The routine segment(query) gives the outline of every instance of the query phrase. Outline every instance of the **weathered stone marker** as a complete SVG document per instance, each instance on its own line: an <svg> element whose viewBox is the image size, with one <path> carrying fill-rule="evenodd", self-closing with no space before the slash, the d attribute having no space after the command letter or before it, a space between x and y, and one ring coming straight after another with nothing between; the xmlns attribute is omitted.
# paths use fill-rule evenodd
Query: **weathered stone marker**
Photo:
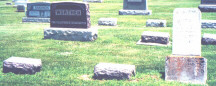
<svg viewBox="0 0 216 86"><path fill-rule="evenodd" d="M166 57L165 74L165 80L170 81L177 81L189 83L200 84L205 84L207 79L207 59L201 57L201 13L199 9L195 8L178 8L174 10L173 25L173 40L172 51L172 55Z"/></svg>
<svg viewBox="0 0 216 86"><path fill-rule="evenodd" d="M201 0L201 3L198 8L202 11L200 12L216 12L216 0Z"/></svg>
<svg viewBox="0 0 216 86"><path fill-rule="evenodd" d="M17 74L35 74L35 73L40 71L42 67L42 64L41 59L26 58L20 57L11 57L3 61L3 72L6 73L11 72Z"/></svg>
<svg viewBox="0 0 216 86"><path fill-rule="evenodd" d="M97 39L97 34L98 32L96 28L91 28L89 5L89 4L81 2L55 2L51 4L51 8L50 23L51 28L48 28L44 29L44 38L47 39L68 40L75 41L92 41Z"/></svg>
<svg viewBox="0 0 216 86"><path fill-rule="evenodd" d="M146 27L166 27L166 20L162 20L152 19L148 19L146 22Z"/></svg>
<svg viewBox="0 0 216 86"><path fill-rule="evenodd" d="M25 6L23 5L18 5L17 8L17 12L25 12Z"/></svg>
<svg viewBox="0 0 216 86"><path fill-rule="evenodd" d="M149 8L148 7L147 0L124 0L123 9L121 10L119 10L119 15L151 15L152 13L152 11L147 9Z"/></svg>
<svg viewBox="0 0 216 86"><path fill-rule="evenodd" d="M98 25L102 25L111 26L116 26L117 24L117 18L100 18L98 21Z"/></svg>
<svg viewBox="0 0 216 86"><path fill-rule="evenodd" d="M130 76L135 76L136 71L135 66L135 65L118 64L107 63L101 63L97 64L94 68L94 74L93 78L96 79L100 79L98 80L105 79L109 79L107 80L114 79L120 80L125 79L129 79L132 77Z"/></svg>
<svg viewBox="0 0 216 86"><path fill-rule="evenodd" d="M216 20L202 20L202 26L201 24L202 28L212 28L216 29Z"/></svg>
<svg viewBox="0 0 216 86"><path fill-rule="evenodd" d="M216 45L216 34L210 34L204 33L203 37L202 38L202 44L205 45Z"/></svg>
<svg viewBox="0 0 216 86"><path fill-rule="evenodd" d="M45 22L49 23L50 21L50 3L48 2L39 2L35 3L28 3L27 6L26 16L28 17L23 17L22 20L22 22L40 22L47 23Z"/></svg>
<svg viewBox="0 0 216 86"><path fill-rule="evenodd" d="M144 31L141 36L141 40L138 41L137 44L143 45L141 44L146 45L150 45L163 46L167 46L169 43L169 37L170 37L169 33L165 32L158 32Z"/></svg>

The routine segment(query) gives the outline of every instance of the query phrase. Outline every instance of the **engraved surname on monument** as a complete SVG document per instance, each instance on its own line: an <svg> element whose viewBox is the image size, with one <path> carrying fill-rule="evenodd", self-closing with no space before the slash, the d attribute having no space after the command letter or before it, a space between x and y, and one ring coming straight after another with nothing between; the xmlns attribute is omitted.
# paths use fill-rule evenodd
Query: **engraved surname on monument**
<svg viewBox="0 0 216 86"><path fill-rule="evenodd" d="M56 9L55 11L55 15L58 16L81 16L81 10L77 10L63 9Z"/></svg>
<svg viewBox="0 0 216 86"><path fill-rule="evenodd" d="M172 54L177 55L197 56L201 56L201 14L199 10L194 8L177 8L179 9L175 9L174 13L173 22L173 39Z"/></svg>
<svg viewBox="0 0 216 86"><path fill-rule="evenodd" d="M142 2L142 0L128 0L128 2Z"/></svg>
<svg viewBox="0 0 216 86"><path fill-rule="evenodd" d="M33 6L33 10L50 10L50 6Z"/></svg>

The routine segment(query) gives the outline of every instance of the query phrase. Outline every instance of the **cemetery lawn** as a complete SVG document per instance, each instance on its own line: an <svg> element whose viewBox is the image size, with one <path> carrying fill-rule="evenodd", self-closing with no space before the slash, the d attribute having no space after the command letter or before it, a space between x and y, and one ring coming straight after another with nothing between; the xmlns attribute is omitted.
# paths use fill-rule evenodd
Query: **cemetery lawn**
<svg viewBox="0 0 216 86"><path fill-rule="evenodd" d="M6 6L5 3L12 1L0 0L0 76L0 86L20 86L41 85L45 86L50 85L50 86L55 85L57 86L61 85L94 86L131 86L158 85L169 86L178 85L185 86L193 84L187 84L176 82L164 81L165 63L165 57L172 54L172 46L165 47L159 46L152 46L136 45L136 43L140 38L143 31L148 31L169 32L171 36L169 41L172 41L172 24L173 10L176 8L197 8L200 3L200 0L148 0L149 8L152 12L152 15L148 16L134 15L118 15L118 11L123 8L123 0L104 0L104 3L90 3L90 10L92 27L97 27L99 32L97 40L92 42L67 41L57 40L43 39L43 29L51 26L49 24L39 23L22 23L22 18L26 14L22 12L14 12L17 10L11 6ZM92 79L94 66L100 62L126 64L136 65L136 76L131 78L130 80L96 80ZM4 60L12 56L42 59L42 70L34 75L18 75L11 73L2 73L3 60ZM216 46L210 45L202 45L202 56L208 59L208 77L207 84L210 86L216 85ZM97 26L97 20L102 17L108 17L118 18L118 26L111 27L109 26ZM168 27L164 28L145 27L147 19L166 19ZM216 13L202 13L202 19L207 19L216 20ZM216 34L216 29L202 29L202 33L211 33ZM43 1L45 0L30 0L32 2Z"/></svg>

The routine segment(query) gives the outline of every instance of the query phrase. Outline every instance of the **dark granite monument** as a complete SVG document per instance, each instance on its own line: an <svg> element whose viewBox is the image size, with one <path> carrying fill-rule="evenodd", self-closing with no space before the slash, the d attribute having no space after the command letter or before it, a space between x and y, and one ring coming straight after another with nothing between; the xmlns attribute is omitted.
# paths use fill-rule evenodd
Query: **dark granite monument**
<svg viewBox="0 0 216 86"><path fill-rule="evenodd" d="M64 2L60 3L53 3L51 6L51 24L50 22L51 27L55 27L70 28L90 28L91 24L90 22L90 18L89 5L85 3L81 3L67 2Z"/></svg>
<svg viewBox="0 0 216 86"><path fill-rule="evenodd" d="M25 6L23 5L18 5L17 8L17 12L25 12Z"/></svg>
<svg viewBox="0 0 216 86"><path fill-rule="evenodd" d="M201 3L198 8L202 11L200 12L216 12L216 0L201 0Z"/></svg>
<svg viewBox="0 0 216 86"><path fill-rule="evenodd" d="M147 9L149 8L148 7L147 0L124 0L123 9L121 10L119 10L119 15L151 15L152 11Z"/></svg>
<svg viewBox="0 0 216 86"><path fill-rule="evenodd" d="M88 3L78 2L55 2L51 4L51 8L50 23L50 27L52 28L44 29L44 38L47 39L68 40L75 41L91 41L96 40L97 36L97 29L93 28L91 28L90 17L89 5Z"/></svg>
<svg viewBox="0 0 216 86"><path fill-rule="evenodd" d="M34 3L28 3L27 6L26 16L28 17L23 17L22 21L25 22L41 22L45 23L45 22L49 23L50 21L50 3L48 2L38 2Z"/></svg>
<svg viewBox="0 0 216 86"><path fill-rule="evenodd" d="M165 80L170 81L177 81L186 83L201 84L205 84L207 79L207 59L201 56L201 13L199 9L195 8L177 8L174 10L173 19L173 36L172 51L172 55L166 57L165 64Z"/></svg>

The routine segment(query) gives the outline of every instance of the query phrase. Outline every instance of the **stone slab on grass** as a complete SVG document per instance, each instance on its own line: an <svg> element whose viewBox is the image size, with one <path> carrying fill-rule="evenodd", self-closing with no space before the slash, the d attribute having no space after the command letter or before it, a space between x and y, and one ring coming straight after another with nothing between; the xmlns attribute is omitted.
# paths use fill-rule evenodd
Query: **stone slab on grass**
<svg viewBox="0 0 216 86"><path fill-rule="evenodd" d="M216 34L210 34L204 33L203 37L202 38L202 44L205 45L216 45Z"/></svg>
<svg viewBox="0 0 216 86"><path fill-rule="evenodd" d="M117 24L117 18L100 18L98 21L98 25L102 25L111 26L116 26Z"/></svg>
<svg viewBox="0 0 216 86"><path fill-rule="evenodd" d="M22 22L31 22L44 23L49 23L50 22L50 18L44 18L30 17L23 17L22 20Z"/></svg>
<svg viewBox="0 0 216 86"><path fill-rule="evenodd" d="M169 33L163 32L158 32L144 31L141 36L141 40L138 41L137 44L152 45L162 46L166 46L169 45L169 35L170 37Z"/></svg>
<svg viewBox="0 0 216 86"><path fill-rule="evenodd" d="M44 39L50 39L61 40L76 41L93 41L97 39L98 35L98 29L92 28L87 29L75 28L47 28L45 29L44 30Z"/></svg>
<svg viewBox="0 0 216 86"><path fill-rule="evenodd" d="M202 4L197 7L199 8L201 12L216 12L216 5L211 4L213 5L211 5L207 4L209 5L205 4Z"/></svg>
<svg viewBox="0 0 216 86"><path fill-rule="evenodd" d="M216 30L216 20L203 20L201 21L202 25L202 28L215 28Z"/></svg>
<svg viewBox="0 0 216 86"><path fill-rule="evenodd" d="M133 74L135 76L136 71L135 69L135 65L120 64L106 63L100 63L98 64L94 67L94 74L93 78L96 79L102 80L103 79L109 80L114 79L120 80L125 79L130 79Z"/></svg>
<svg viewBox="0 0 216 86"><path fill-rule="evenodd" d="M17 74L35 74L35 73L40 71L42 67L42 64L41 59L26 58L22 57L11 57L3 61L3 72L6 73L11 72Z"/></svg>
<svg viewBox="0 0 216 86"><path fill-rule="evenodd" d="M166 20L160 20L152 19L148 19L146 22L146 27L166 27Z"/></svg>
<svg viewBox="0 0 216 86"><path fill-rule="evenodd" d="M121 9L123 10L119 10L119 15L151 15L152 14L152 10L125 10Z"/></svg>

